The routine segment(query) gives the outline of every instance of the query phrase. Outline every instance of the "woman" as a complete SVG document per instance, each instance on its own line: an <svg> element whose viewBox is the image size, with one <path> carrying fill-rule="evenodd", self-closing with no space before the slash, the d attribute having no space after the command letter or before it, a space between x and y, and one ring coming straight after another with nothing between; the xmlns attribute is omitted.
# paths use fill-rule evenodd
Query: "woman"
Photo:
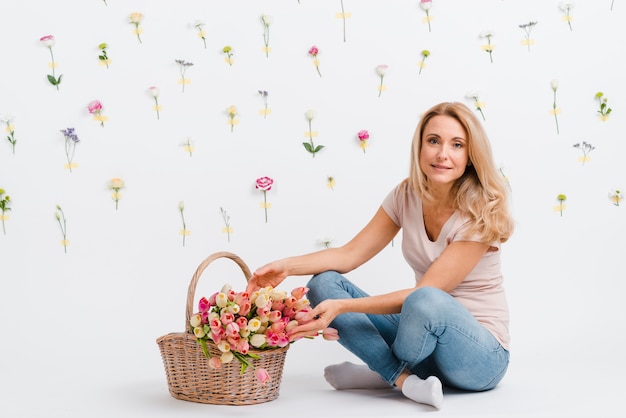
<svg viewBox="0 0 626 418"><path fill-rule="evenodd" d="M468 107L460 103L441 103L426 111L416 129L412 144L409 176L389 193L372 219L353 239L343 246L275 261L255 270L249 282L248 291L265 286L276 286L289 276L314 274L308 284L308 296L314 308L302 318L301 324L291 331L291 340L297 339L330 326L338 330L340 343L363 361L365 366L345 362L325 368L325 379L336 389L389 387L394 384L407 398L440 408L443 400L443 385L470 391L484 391L494 388L505 375L509 359L508 311L500 263L500 247L513 233L513 222L508 205L506 184L494 164L488 138L478 119ZM416 286L377 296L369 296L342 275L365 263L387 246L402 227L402 254L415 272Z"/></svg>

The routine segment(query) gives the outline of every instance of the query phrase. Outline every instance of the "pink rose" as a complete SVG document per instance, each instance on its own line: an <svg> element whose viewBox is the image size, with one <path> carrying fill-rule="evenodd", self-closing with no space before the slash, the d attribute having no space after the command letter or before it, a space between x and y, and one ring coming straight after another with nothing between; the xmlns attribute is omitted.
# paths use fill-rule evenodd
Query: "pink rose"
<svg viewBox="0 0 626 418"><path fill-rule="evenodd" d="M261 177L256 180L256 189L262 190L263 191L267 191L271 190L273 183L273 179L272 179L268 177Z"/></svg>
<svg viewBox="0 0 626 418"><path fill-rule="evenodd" d="M199 302L198 304L198 308L200 312L207 312L210 308L211 306L208 300L204 297L202 297Z"/></svg>
<svg viewBox="0 0 626 418"><path fill-rule="evenodd" d="M230 324L235 321L235 318L234 314L230 313L225 313L221 315L220 320L222 324L226 325Z"/></svg>
<svg viewBox="0 0 626 418"><path fill-rule="evenodd" d="M220 357L214 356L210 358L209 362L209 366L214 369L218 369L221 368L221 362Z"/></svg>
<svg viewBox="0 0 626 418"><path fill-rule="evenodd" d="M339 335L337 330L329 327L323 330L322 335L325 340L333 341L335 340L339 340Z"/></svg>
<svg viewBox="0 0 626 418"><path fill-rule="evenodd" d="M318 55L319 51L319 49L315 46L313 46L309 49L308 53L314 57Z"/></svg>
<svg viewBox="0 0 626 418"><path fill-rule="evenodd" d="M293 289L291 293L291 295L297 299L301 299L302 298L308 293L309 289L306 287L298 287L294 289Z"/></svg>
<svg viewBox="0 0 626 418"><path fill-rule="evenodd" d="M40 38L40 43L41 41L43 45L50 48L50 47L54 46L55 42L55 39L53 35L46 35Z"/></svg>
<svg viewBox="0 0 626 418"><path fill-rule="evenodd" d="M364 141L370 138L369 133L367 130L360 130L357 135L359 139L359 140Z"/></svg>
<svg viewBox="0 0 626 418"><path fill-rule="evenodd" d="M93 100L87 106L89 113L94 114L96 114L101 111L103 107L100 101L98 100Z"/></svg>
<svg viewBox="0 0 626 418"><path fill-rule="evenodd" d="M259 382L263 385L270 381L270 377L268 373L265 369L261 368L257 368L255 371L255 376Z"/></svg>

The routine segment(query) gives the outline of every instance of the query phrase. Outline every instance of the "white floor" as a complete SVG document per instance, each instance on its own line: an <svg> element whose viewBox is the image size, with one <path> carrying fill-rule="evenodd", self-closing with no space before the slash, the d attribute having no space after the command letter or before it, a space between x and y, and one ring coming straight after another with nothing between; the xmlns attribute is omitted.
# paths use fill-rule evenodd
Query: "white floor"
<svg viewBox="0 0 626 418"><path fill-rule="evenodd" d="M426 415L442 417L625 417L626 413L623 403L626 385L621 377L626 365L618 348L595 353L581 345L577 346L564 341L561 352L541 352L540 347L523 346L512 360L508 374L495 390L483 393L463 393L447 390L443 408L439 410L407 400L396 389L335 391L323 380L322 369L328 363L355 359L337 343L320 340L298 342L288 351L279 398L273 401L252 406L226 406L202 404L178 400L170 396L156 341L146 341L142 351L127 352L123 345L109 339L91 350L87 341L83 347L79 339L67 342L67 347L45 347L45 341L28 340L14 341L5 335L1 344L21 345L22 350L40 349L42 356L21 365L19 359L2 359L3 368L0 383L0 416L4 418L67 417L178 417L396 417ZM52 359L45 353L56 353Z"/></svg>

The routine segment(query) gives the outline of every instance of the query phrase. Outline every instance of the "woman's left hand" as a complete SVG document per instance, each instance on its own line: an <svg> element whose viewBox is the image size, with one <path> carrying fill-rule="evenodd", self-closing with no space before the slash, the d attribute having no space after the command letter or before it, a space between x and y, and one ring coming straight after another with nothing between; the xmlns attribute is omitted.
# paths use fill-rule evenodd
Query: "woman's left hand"
<svg viewBox="0 0 626 418"><path fill-rule="evenodd" d="M306 337L313 337L319 335L321 331L325 339L334 340L339 338L335 330L329 327L330 324L338 314L337 304L338 300L328 299L323 301L310 311L306 312L301 312L294 318L298 321L299 325L293 328L289 332L290 341L294 341Z"/></svg>

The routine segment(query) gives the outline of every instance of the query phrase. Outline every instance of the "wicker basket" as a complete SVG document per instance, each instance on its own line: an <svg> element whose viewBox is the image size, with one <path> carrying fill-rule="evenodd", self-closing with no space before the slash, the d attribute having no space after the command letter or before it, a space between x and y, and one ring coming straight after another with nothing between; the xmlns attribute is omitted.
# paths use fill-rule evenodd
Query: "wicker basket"
<svg viewBox="0 0 626 418"><path fill-rule="evenodd" d="M241 268L247 281L252 274L244 262L236 255L226 252L218 252L207 257L198 267L189 285L187 298L185 332L166 334L156 340L160 350L164 365L170 394L177 399L208 404L231 405L249 405L272 401L278 397L286 354L290 345L280 348L261 350L250 350L250 353L258 355L261 359L250 359L254 368L265 368L271 378L264 386L258 382L251 368L241 374L241 364L236 360L222 365L220 369L211 368L208 361L195 337L190 330L189 322L194 304L196 287L201 274L210 263L220 258L232 259ZM210 353L218 356L221 354L215 345L210 340L206 342Z"/></svg>

